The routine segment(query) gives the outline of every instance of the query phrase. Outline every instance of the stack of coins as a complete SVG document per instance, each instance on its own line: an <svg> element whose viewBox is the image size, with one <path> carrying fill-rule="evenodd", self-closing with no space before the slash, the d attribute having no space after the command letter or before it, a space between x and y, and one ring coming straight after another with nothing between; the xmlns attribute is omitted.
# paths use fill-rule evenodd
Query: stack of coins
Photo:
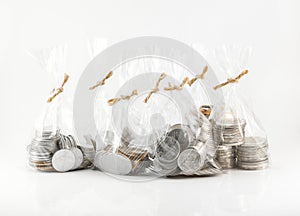
<svg viewBox="0 0 300 216"><path fill-rule="evenodd" d="M213 136L215 141L220 145L235 146L244 144L245 130L246 121L242 119L233 118L235 119L223 119L222 121L218 121L214 123L213 130Z"/></svg>
<svg viewBox="0 0 300 216"><path fill-rule="evenodd" d="M233 113L224 113L222 117L216 121L213 122L213 138L216 143L218 147L216 157L221 166L226 169L232 168L236 167L236 155L235 153L236 149L235 147L243 144L245 139L245 129L246 123L244 119L240 119L236 117Z"/></svg>
<svg viewBox="0 0 300 216"><path fill-rule="evenodd" d="M237 147L237 164L238 168L242 169L251 170L256 170L263 169L267 167L269 163L268 154L268 143L266 138L260 137L247 137L245 138L245 142L244 144Z"/></svg>
<svg viewBox="0 0 300 216"><path fill-rule="evenodd" d="M223 169L230 169L235 167L236 165L236 147L234 146L219 145L217 151L217 156L216 158L219 163Z"/></svg>
<svg viewBox="0 0 300 216"><path fill-rule="evenodd" d="M52 165L55 170L59 172L66 172L72 170L78 169L81 165L83 161L83 155L82 151L78 148L74 138L70 135L66 136L62 134L58 142L59 150L55 152L52 158Z"/></svg>
<svg viewBox="0 0 300 216"><path fill-rule="evenodd" d="M45 131L41 133L37 132L36 131L36 135L29 146L28 145L29 161L29 165L34 168L41 171L54 171L53 167L51 162L53 153L57 151L58 149L58 140L59 140L61 136L58 130L54 133L51 131Z"/></svg>

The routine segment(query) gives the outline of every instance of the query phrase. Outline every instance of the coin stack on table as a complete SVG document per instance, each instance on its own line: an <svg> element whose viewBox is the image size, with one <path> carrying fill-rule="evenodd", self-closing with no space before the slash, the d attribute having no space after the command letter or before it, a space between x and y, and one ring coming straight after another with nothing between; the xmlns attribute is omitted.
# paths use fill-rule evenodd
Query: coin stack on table
<svg viewBox="0 0 300 216"><path fill-rule="evenodd" d="M59 140L61 136L59 132L59 131L54 132L50 131L38 132L37 130L34 139L30 142L32 143L28 146L29 160L29 165L34 168L41 171L55 171L53 167L52 166L52 162L51 162L54 151L55 153L58 149L58 140Z"/></svg>
<svg viewBox="0 0 300 216"><path fill-rule="evenodd" d="M217 155L216 154L217 159L220 163L223 168L232 168L236 167L236 159L235 150L236 146L242 145L244 143L245 135L245 128L246 124L245 120L237 118L234 114L230 113L226 113L218 120L213 122L213 137L218 146Z"/></svg>
<svg viewBox="0 0 300 216"><path fill-rule="evenodd" d="M236 148L235 146L231 146L222 145L218 146L216 157L217 160L223 169L231 169L236 167Z"/></svg>
<svg viewBox="0 0 300 216"><path fill-rule="evenodd" d="M74 138L70 135L67 136L63 135L58 130L55 132L49 131L37 132L34 138L31 143L28 147L29 157L29 165L34 168L41 171L52 171L65 172L71 170L73 170L87 166L87 162L83 163L83 154L81 150L77 146Z"/></svg>
<svg viewBox="0 0 300 216"><path fill-rule="evenodd" d="M245 138L245 142L244 144L237 147L237 164L238 168L242 169L251 170L256 170L263 169L267 168L269 163L268 154L268 145L267 138L259 137L247 137Z"/></svg>

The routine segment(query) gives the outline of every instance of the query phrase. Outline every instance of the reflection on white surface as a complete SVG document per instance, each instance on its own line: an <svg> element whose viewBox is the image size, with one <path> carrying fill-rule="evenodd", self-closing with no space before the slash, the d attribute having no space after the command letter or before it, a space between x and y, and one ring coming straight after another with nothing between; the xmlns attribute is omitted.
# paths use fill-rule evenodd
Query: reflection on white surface
<svg viewBox="0 0 300 216"><path fill-rule="evenodd" d="M0 215L6 215L10 213L14 215L113 215L148 215L152 216L163 215L188 215L197 216L207 215L211 216L218 215L244 215L248 216L259 215L295 215L299 212L297 194L300 190L296 171L296 164L286 158L280 158L288 164L278 167L279 161L273 164L270 169L259 171L247 171L233 170L215 177L204 177L184 178L180 177L155 179L151 181L133 182L123 181L109 176L101 172L94 170L77 171L65 173L46 173L33 171L20 162L17 166L4 168L5 175L1 179L1 188L0 203L6 203L0 207Z"/></svg>

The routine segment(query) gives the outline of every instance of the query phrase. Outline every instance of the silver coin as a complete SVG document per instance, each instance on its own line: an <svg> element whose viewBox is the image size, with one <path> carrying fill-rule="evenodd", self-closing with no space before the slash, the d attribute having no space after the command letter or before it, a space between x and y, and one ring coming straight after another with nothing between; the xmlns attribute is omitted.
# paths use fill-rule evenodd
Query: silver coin
<svg viewBox="0 0 300 216"><path fill-rule="evenodd" d="M72 169L76 169L80 167L80 166L83 161L83 155L82 151L78 148L76 147L74 147L70 149L73 153L75 157L75 162L73 167L72 168Z"/></svg>
<svg viewBox="0 0 300 216"><path fill-rule="evenodd" d="M98 168L103 171L106 172L113 174L121 175L125 175L129 174L132 169L132 164L130 160L124 156L114 153L108 153L104 154L97 154L97 159L96 163Z"/></svg>
<svg viewBox="0 0 300 216"><path fill-rule="evenodd" d="M160 162L161 161L163 163L170 163L174 161L178 158L180 151L180 145L178 141L175 138L168 136L166 138L160 142L156 149L156 156Z"/></svg>
<svg viewBox="0 0 300 216"><path fill-rule="evenodd" d="M269 164L269 160L267 158L266 160L258 162L246 162L238 161L237 164L238 168L242 169L251 170L258 170L267 168Z"/></svg>
<svg viewBox="0 0 300 216"><path fill-rule="evenodd" d="M162 176L166 176L170 175L176 171L177 167L177 162L176 160L170 163L166 164L167 163L161 163L156 157L153 161L153 166L149 168L157 175Z"/></svg>
<svg viewBox="0 0 300 216"><path fill-rule="evenodd" d="M55 170L59 172L65 172L71 170L74 166L76 161L74 153L70 150L66 149L62 149L58 151L53 155L52 162L52 164Z"/></svg>
<svg viewBox="0 0 300 216"><path fill-rule="evenodd" d="M217 151L216 155L216 159L219 163L223 169L231 169L235 167L236 167L236 150L235 146L221 145L219 145Z"/></svg>
<svg viewBox="0 0 300 216"><path fill-rule="evenodd" d="M202 168L204 164L205 160L205 154L201 153L201 152L191 148L192 149L187 149L180 153L178 160L178 167L186 174L191 174Z"/></svg>
<svg viewBox="0 0 300 216"><path fill-rule="evenodd" d="M93 162L95 157L96 152L93 147L89 146L90 147L82 146L78 146L78 148L80 148L84 156L85 157L86 157L88 161Z"/></svg>
<svg viewBox="0 0 300 216"><path fill-rule="evenodd" d="M172 137L176 140L177 140L180 145L181 151L185 149L191 144L192 144L193 138L194 140L193 134L190 128L186 125L181 124L178 124L171 126L167 134L167 136Z"/></svg>

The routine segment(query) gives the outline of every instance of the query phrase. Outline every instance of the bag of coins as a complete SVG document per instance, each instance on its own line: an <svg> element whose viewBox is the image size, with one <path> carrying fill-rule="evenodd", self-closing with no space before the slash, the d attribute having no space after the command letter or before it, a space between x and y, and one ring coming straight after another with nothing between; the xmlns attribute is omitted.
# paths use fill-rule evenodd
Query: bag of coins
<svg viewBox="0 0 300 216"><path fill-rule="evenodd" d="M216 104L213 117L212 118L213 138L218 146L216 157L220 165L225 169L240 168L238 169L252 170L263 169L267 167L269 163L268 154L268 143L266 134L248 102L249 100L242 92L239 85L243 85L238 83L241 79L246 79L245 75L249 72L246 68L246 63L250 53L250 48L230 47L224 47L217 51L217 63L219 67L219 71L227 77L227 81L215 86L214 89L217 91L222 91L224 96L223 100Z"/></svg>
<svg viewBox="0 0 300 216"><path fill-rule="evenodd" d="M72 136L73 132L73 121L71 112L72 108L68 102L69 97L68 92L68 85L72 85L69 81L69 75L65 73L66 71L66 65L65 61L66 55L66 46L59 46L30 52L32 56L39 62L47 77L52 90L49 96L45 97L45 103L43 111L36 122L32 139L27 149L29 158L28 158L30 167L40 171L54 171L63 172L91 166L91 161L83 154L83 150L78 146L74 136ZM93 152L91 149L85 152Z"/></svg>
<svg viewBox="0 0 300 216"><path fill-rule="evenodd" d="M212 137L212 126L209 119L210 106L205 106L199 109L203 104L209 104L210 99L206 93L202 82L203 76L198 75L212 72L204 59L198 73L193 74L181 65L167 59L152 57L142 57L129 61L123 62L112 70L99 74L100 80L90 87L90 91L98 91L94 106L97 135L87 134L96 143L96 153L94 161L94 166L101 171L114 175L133 176L148 176L153 177L162 176L191 175L202 176L213 175L221 173L222 169L215 161L215 155L217 147ZM97 62L97 56L92 62Z"/></svg>

